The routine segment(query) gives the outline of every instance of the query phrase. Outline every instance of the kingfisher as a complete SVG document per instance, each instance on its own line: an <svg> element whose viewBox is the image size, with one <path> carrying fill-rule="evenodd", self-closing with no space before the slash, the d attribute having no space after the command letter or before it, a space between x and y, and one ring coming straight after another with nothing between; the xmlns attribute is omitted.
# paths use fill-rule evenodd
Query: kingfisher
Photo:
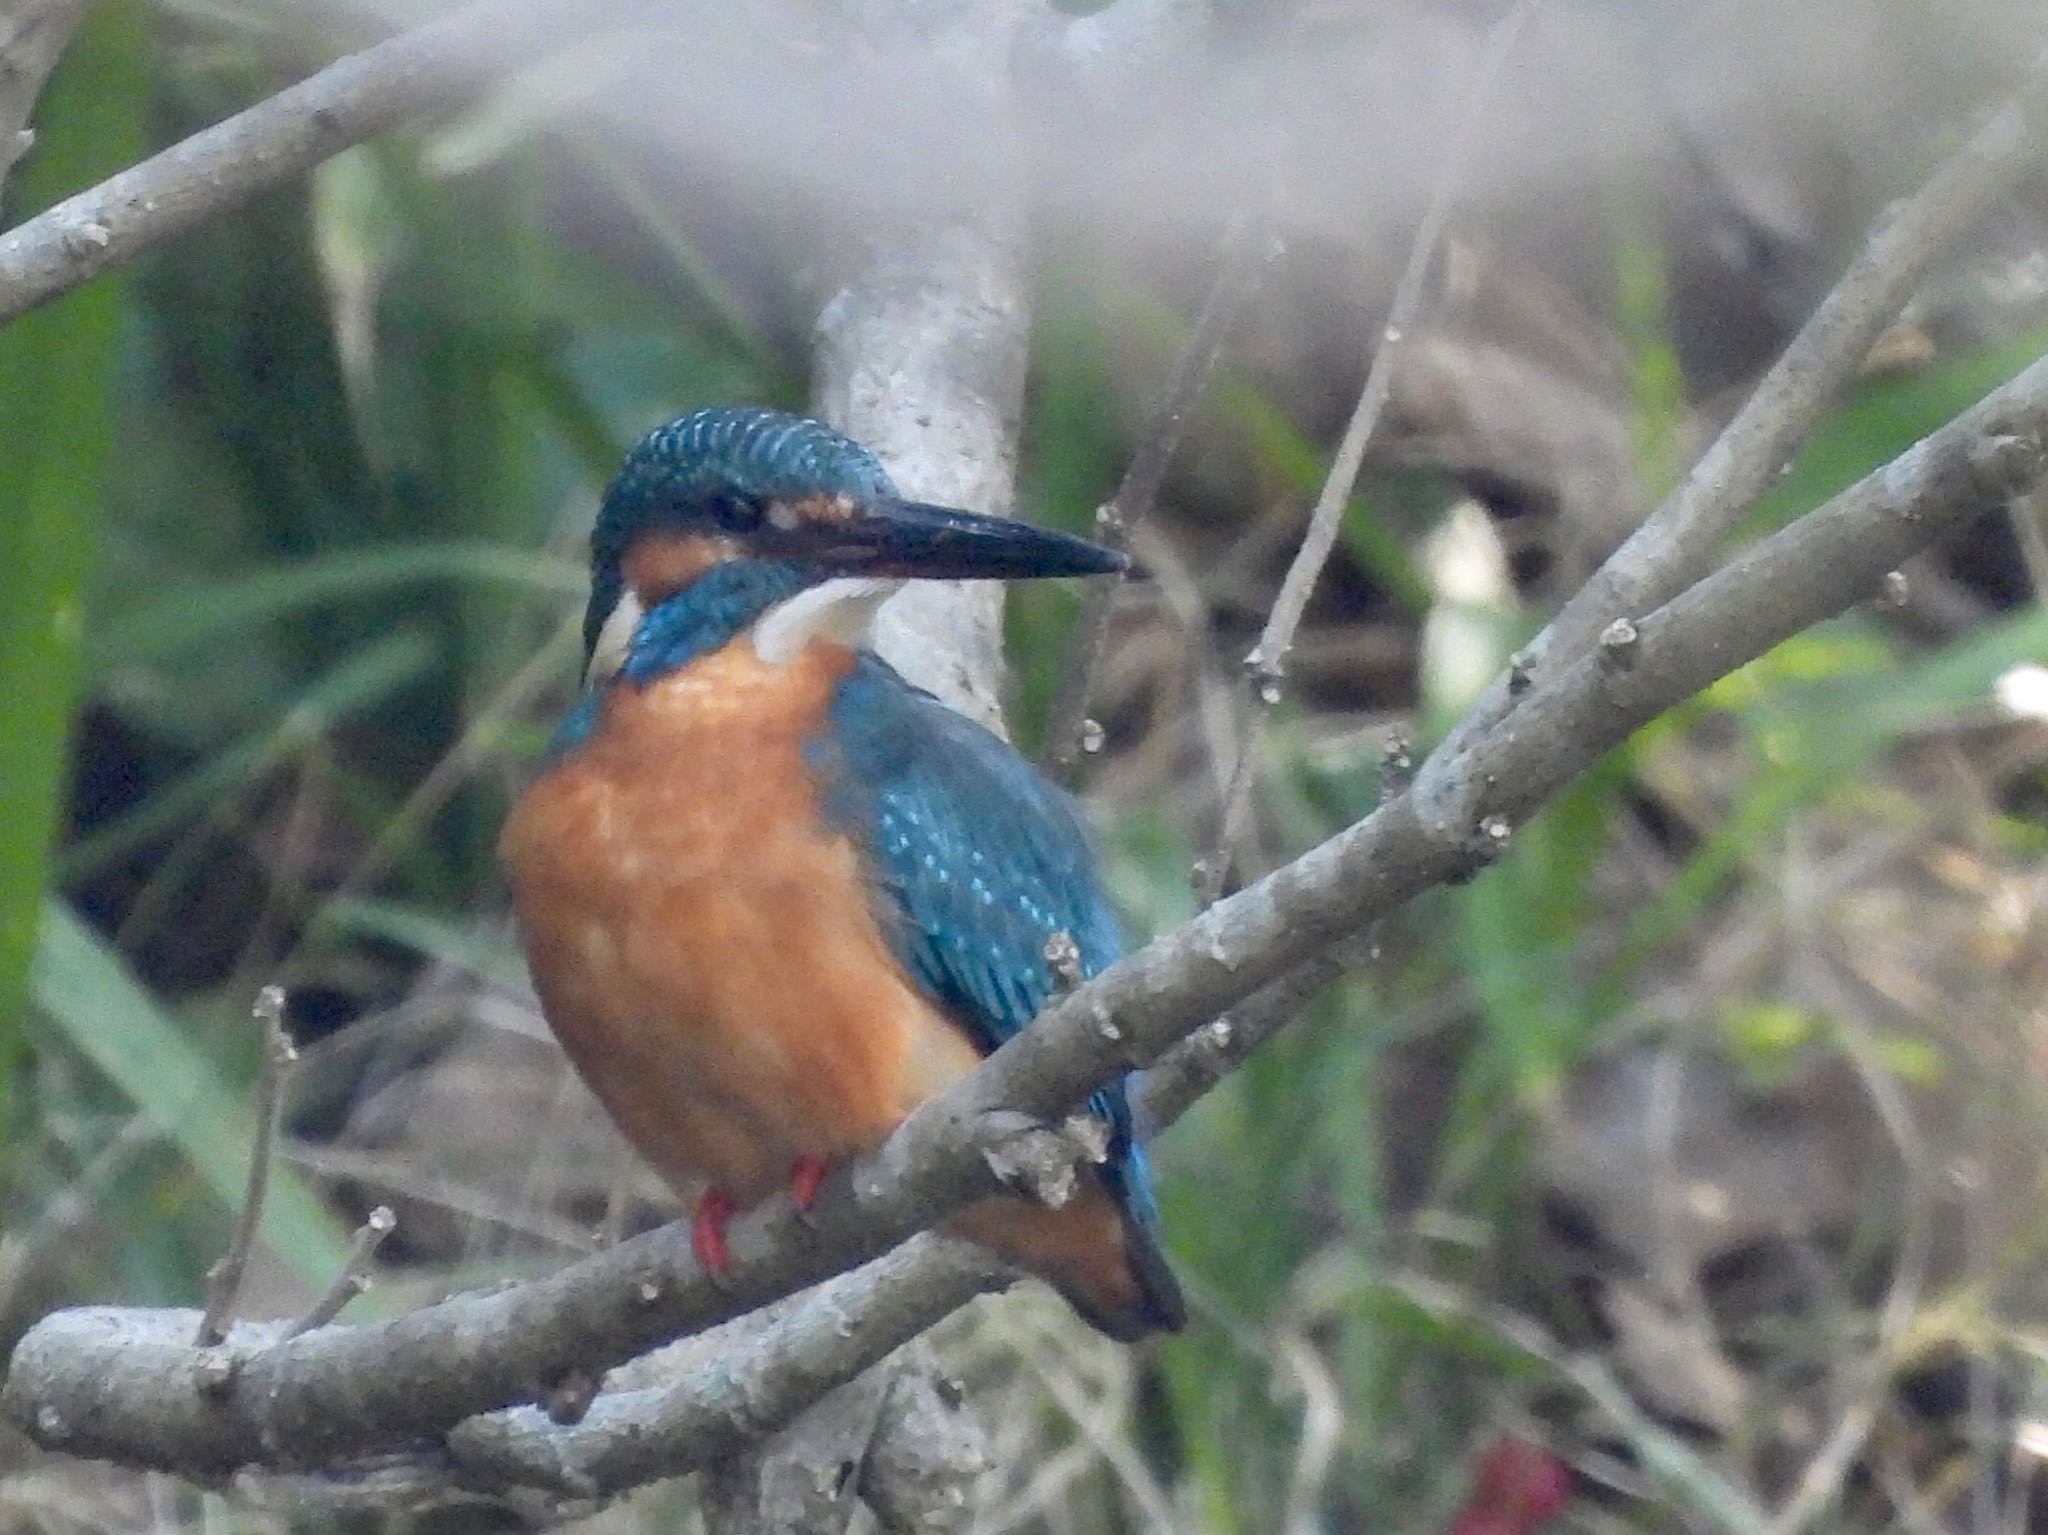
<svg viewBox="0 0 2048 1535"><path fill-rule="evenodd" d="M1103 574L1123 568L1123 556L1068 535L902 496L871 452L825 424L766 408L710 408L680 417L639 440L605 493L592 535L583 692L507 822L499 845L535 987L554 1034L629 1141L694 1206L692 1247L709 1271L727 1268L725 1221L784 1187L807 1209L830 1163L873 1149L911 1112L1032 1021L1057 985L1047 946L1069 940L1085 976L1115 959L1120 941L1075 804L997 736L909 683L868 646L874 610L905 579L1005 579ZM1160 1246L1157 1211L1122 1080L1091 1098L1108 1150L1059 1209L1005 1194L966 1207L947 1227L1050 1281L1089 1323L1124 1341L1184 1325L1184 1300Z"/></svg>

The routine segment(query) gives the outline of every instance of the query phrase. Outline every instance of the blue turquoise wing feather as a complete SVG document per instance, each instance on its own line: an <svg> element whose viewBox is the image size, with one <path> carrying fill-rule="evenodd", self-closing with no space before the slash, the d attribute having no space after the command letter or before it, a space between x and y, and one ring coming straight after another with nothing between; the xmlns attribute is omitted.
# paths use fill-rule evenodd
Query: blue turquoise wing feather
<svg viewBox="0 0 2048 1535"><path fill-rule="evenodd" d="M831 723L847 772L831 780L834 819L858 826L892 906L899 954L918 981L959 1015L984 1052L991 1051L1030 1021L1051 994L1052 975L1043 949L1053 933L1064 931L1075 940L1083 973L1093 975L1114 960L1120 948L1118 930L1096 881L1091 847L1068 798L982 727L905 682L882 662L864 654L837 694Z"/></svg>
<svg viewBox="0 0 2048 1535"><path fill-rule="evenodd" d="M1117 925L1097 879L1091 846L1070 799L991 733L905 681L882 661L863 653L835 696L830 728L814 749L829 816L867 847L884 925L906 970L987 1053L1029 1024L1050 997L1054 978L1044 950L1055 932L1072 937L1083 975L1093 976L1115 960L1121 946ZM1094 1095L1089 1104L1111 1131L1102 1177L1136 1227L1141 1275L1161 1312L1154 1325L1178 1325L1181 1300L1155 1244L1157 1217L1142 1149L1134 1141L1125 1084L1121 1080Z"/></svg>

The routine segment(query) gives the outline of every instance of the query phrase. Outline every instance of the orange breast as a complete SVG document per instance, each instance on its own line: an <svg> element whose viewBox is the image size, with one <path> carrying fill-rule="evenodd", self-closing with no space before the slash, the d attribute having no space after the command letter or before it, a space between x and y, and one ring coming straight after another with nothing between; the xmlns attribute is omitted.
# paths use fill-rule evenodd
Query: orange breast
<svg viewBox="0 0 2048 1535"><path fill-rule="evenodd" d="M554 1032L630 1140L675 1185L706 1179L746 1204L782 1184L797 1156L842 1157L880 1142L913 1106L975 1064L972 1045L907 982L873 916L855 847L823 825L803 753L852 657L839 647L814 643L786 666L766 666L743 639L647 686L615 686L592 737L537 780L517 805L500 842L536 986Z"/></svg>

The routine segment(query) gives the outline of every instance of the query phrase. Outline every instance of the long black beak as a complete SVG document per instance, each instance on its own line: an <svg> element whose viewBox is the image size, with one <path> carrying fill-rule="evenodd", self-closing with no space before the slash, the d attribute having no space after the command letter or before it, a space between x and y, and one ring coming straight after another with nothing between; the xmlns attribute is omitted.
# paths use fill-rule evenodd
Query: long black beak
<svg viewBox="0 0 2048 1535"><path fill-rule="evenodd" d="M787 534L791 550L838 573L929 579L1024 579L1107 574L1125 569L1130 561L1123 554L1068 535L1013 521L931 504L879 500L854 506L839 518L813 520Z"/></svg>

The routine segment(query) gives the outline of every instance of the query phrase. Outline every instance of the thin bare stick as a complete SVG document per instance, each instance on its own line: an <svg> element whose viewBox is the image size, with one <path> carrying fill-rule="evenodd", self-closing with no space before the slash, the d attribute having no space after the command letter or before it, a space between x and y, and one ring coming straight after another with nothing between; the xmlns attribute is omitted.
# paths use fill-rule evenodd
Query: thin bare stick
<svg viewBox="0 0 2048 1535"><path fill-rule="evenodd" d="M1426 277L1477 145L1485 111L1507 57L1537 0L1518 0L1494 27L1475 69L1457 118L1455 132L1399 279L1366 379L1312 513L1308 527L1256 646L1246 657L1245 667L1256 678L1279 679L1315 586L1335 544L1367 448L1389 398L1395 362L1420 317Z"/></svg>
<svg viewBox="0 0 2048 1535"><path fill-rule="evenodd" d="M374 1206L355 1233L342 1270L305 1314L290 1325L284 1336L296 1337L335 1320L347 1304L370 1287L369 1268L382 1244L396 1227L396 1215L388 1205Z"/></svg>
<svg viewBox="0 0 2048 1535"><path fill-rule="evenodd" d="M1243 663L1251 686L1215 849L1195 866L1196 895L1203 905L1214 903L1227 883L1233 852L1242 840L1268 711L1280 701L1285 662L1314 589L1334 547L1369 444L1389 398L1395 362L1420 317L1426 277L1480 136L1485 111L1509 52L1538 0L1517 0L1493 28L1458 109L1452 140L1412 243L1363 386L1310 517L1308 527L1258 641Z"/></svg>
<svg viewBox="0 0 2048 1535"><path fill-rule="evenodd" d="M1100 542L1127 551L1134 533L1150 515L1189 416L1205 388L1233 322L1254 289L1259 272L1281 251L1277 240L1258 233L1246 213L1234 214L1221 237L1218 269L1175 367L1165 394L1145 428L1115 495L1095 513ZM1086 718L1089 695L1107 641L1109 618L1123 578L1115 575L1090 579L1074 632L1069 660L1047 724L1045 765L1058 776L1070 774L1095 737Z"/></svg>
<svg viewBox="0 0 2048 1535"><path fill-rule="evenodd" d="M253 1246L266 1194L281 1107L284 1078L296 1054L282 1023L286 994L282 987L268 984L259 991L251 1012L263 1030L262 1057L257 1083L256 1129L245 1196L234 1223L227 1252L207 1273L205 1306L197 1331L197 1343L205 1348L222 1342Z"/></svg>

